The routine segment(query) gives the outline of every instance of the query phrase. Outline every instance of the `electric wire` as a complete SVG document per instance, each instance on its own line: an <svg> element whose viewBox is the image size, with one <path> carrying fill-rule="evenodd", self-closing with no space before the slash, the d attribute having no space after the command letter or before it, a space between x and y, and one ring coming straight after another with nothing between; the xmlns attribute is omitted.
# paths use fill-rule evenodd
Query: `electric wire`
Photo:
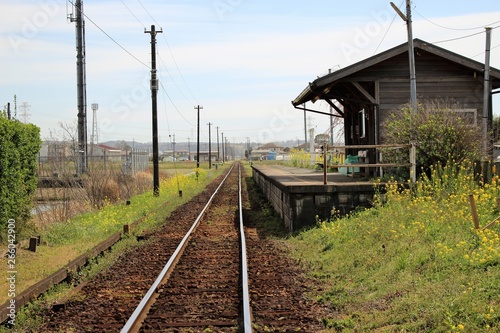
<svg viewBox="0 0 500 333"><path fill-rule="evenodd" d="M173 101L170 96L167 92L163 84L162 85L162 80L160 80L160 86L163 92L167 97L171 103L174 108L177 112L190 126L194 126L191 122L184 117L184 116L179 110Z"/></svg>
<svg viewBox="0 0 500 333"><path fill-rule="evenodd" d="M493 25L499 23L500 21L496 21L483 26L470 28L453 28L444 26L436 23L428 19L419 13L418 11L414 10L415 13L428 22L434 25L443 29L451 30L462 31L473 30L484 29L485 26Z"/></svg>
<svg viewBox="0 0 500 333"><path fill-rule="evenodd" d="M189 102L193 104L199 104L196 98L190 89L185 80L174 56L167 39L165 35L166 34L162 34L172 59L181 78L187 90L196 103L192 103L182 91L178 84L176 82L159 53L158 53L160 60L171 79L174 84L184 98ZM176 111L189 125L194 127L195 125L190 122L180 111L170 96L167 92L165 87L160 80L160 85L162 89L163 93L165 93ZM137 0L143 8L150 17L155 24L160 25L145 7L141 1L142 0ZM200 136L206 137L206 133L200 129Z"/></svg>
<svg viewBox="0 0 500 333"><path fill-rule="evenodd" d="M121 2L135 19L139 22L144 29L146 29L146 27L133 12L124 2L123 0L120 0Z"/></svg>
<svg viewBox="0 0 500 333"><path fill-rule="evenodd" d="M175 58L169 44L165 34L163 34L163 38L165 41L170 54L179 74L179 75L185 86L187 90L195 102L191 104L200 104L197 100L197 99L192 92L187 84ZM142 7L152 20L155 23L159 26L161 26L146 8L143 4L141 0L137 0Z"/></svg>
<svg viewBox="0 0 500 333"><path fill-rule="evenodd" d="M176 67L180 77L184 84L187 90L193 99L194 101L195 102L191 104L200 104L197 99L192 92L184 78L176 60L171 49L165 34L163 34L163 37L173 61ZM185 96L186 100L188 99Z"/></svg>
<svg viewBox="0 0 500 333"><path fill-rule="evenodd" d="M383 36L381 40L377 46L373 54L374 55L376 54L379 48L387 35L387 34L391 28L397 15L396 12L393 16L393 17L389 26L386 30L386 31Z"/></svg>
<svg viewBox="0 0 500 333"><path fill-rule="evenodd" d="M162 82L163 80L161 75L162 71L158 71L160 86L164 95L163 98L164 109L167 125L168 133L171 133L170 127L170 123L168 119L167 108L165 94L173 107L180 116L191 126L194 126L190 121L186 119L182 113L181 113L171 97L167 92ZM179 87L160 54L160 53L157 49L157 54L163 67L169 76L176 87L186 100L189 100ZM123 0L121 2L131 14L139 23L144 29L147 29L145 25L133 12L125 3ZM146 8L142 2L139 0L138 1L140 5L153 21L156 25L161 26L158 23ZM182 75L173 55L173 54L169 47L168 47L174 63L176 64L178 70L182 78ZM168 42L163 33L163 35L166 42L168 46Z"/></svg>
<svg viewBox="0 0 500 333"><path fill-rule="evenodd" d="M471 57L471 58L475 58L481 55L485 54L485 51L483 51L479 53ZM500 44L498 44L490 48L490 51L498 47L500 47Z"/></svg>
<svg viewBox="0 0 500 333"><path fill-rule="evenodd" d="M81 14L88 20L96 27L107 37L119 47L138 62L143 65L149 69L150 69L150 66L146 64L141 60L134 55L123 46L119 43L105 31L87 15L82 11L81 10ZM68 0L69 4L70 2L76 9L76 7L72 0Z"/></svg>
<svg viewBox="0 0 500 333"><path fill-rule="evenodd" d="M163 65L167 73L176 87L178 91L179 91L186 101L192 103L192 100L191 102L180 88L179 85L176 84L175 80L172 75L165 63L162 57L158 54L160 59L161 64ZM193 103L196 104L200 104L198 103Z"/></svg>
<svg viewBox="0 0 500 333"><path fill-rule="evenodd" d="M155 24L161 27L160 23L159 25L158 23L150 13L145 7L142 2L141 0L137 0L141 6L149 16Z"/></svg>
<svg viewBox="0 0 500 333"><path fill-rule="evenodd" d="M478 35L483 33L486 31L482 31L475 33L464 36L459 37L445 40L437 41L438 42L433 42L433 44L437 44L442 43L459 40L464 39ZM497 27L492 27L492 30L497 28L500 27L500 26L495 26Z"/></svg>

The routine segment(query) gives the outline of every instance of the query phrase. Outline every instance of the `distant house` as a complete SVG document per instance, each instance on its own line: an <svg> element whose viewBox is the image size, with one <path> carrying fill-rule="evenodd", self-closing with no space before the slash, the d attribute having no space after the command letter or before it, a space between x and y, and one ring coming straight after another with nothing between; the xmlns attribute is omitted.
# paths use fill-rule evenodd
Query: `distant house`
<svg viewBox="0 0 500 333"><path fill-rule="evenodd" d="M284 147L283 147L271 142L272 143L267 143L260 146L258 146L258 148L251 151L251 156L252 160L275 160L278 155L283 152Z"/></svg>
<svg viewBox="0 0 500 333"><path fill-rule="evenodd" d="M316 79L308 85L291 103L298 109L303 110L306 103L324 100L336 111L335 116L344 119L344 141L346 145L368 145L381 144L380 131L381 126L391 113L410 100L410 84L409 75L408 44L404 43L400 45L359 62ZM418 99L451 99L462 107L460 111L471 113L478 121L482 118L484 82L484 64L418 39L414 39L416 82ZM491 124L492 114L491 95L494 89L500 89L500 70L491 67L488 93L490 97L489 110L489 121ZM309 109L315 108L309 104L304 108ZM370 158L371 163L376 158Z"/></svg>
<svg viewBox="0 0 500 333"><path fill-rule="evenodd" d="M280 146L279 146L276 144L271 142L262 145L257 148L257 150L264 150L278 152L282 151L284 147Z"/></svg>
<svg viewBox="0 0 500 333"><path fill-rule="evenodd" d="M91 155L91 158L96 159L103 159L106 161L121 162L122 158L122 150L117 148L102 144L99 144L94 147L94 152L92 157Z"/></svg>
<svg viewBox="0 0 500 333"><path fill-rule="evenodd" d="M72 146L70 143L63 141L47 140L42 142L41 148L39 153L40 161L43 162L59 162L73 156L73 151Z"/></svg>

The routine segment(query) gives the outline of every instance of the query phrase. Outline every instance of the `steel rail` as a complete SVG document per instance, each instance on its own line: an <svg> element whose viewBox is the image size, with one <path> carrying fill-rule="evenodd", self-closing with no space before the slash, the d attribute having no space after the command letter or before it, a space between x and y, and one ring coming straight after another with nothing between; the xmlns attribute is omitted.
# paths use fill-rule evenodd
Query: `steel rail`
<svg viewBox="0 0 500 333"><path fill-rule="evenodd" d="M214 192L193 224L181 241L176 249L152 285L130 317L120 332L125 333L134 332L138 331L142 323L139 322L139 318L143 318L143 316L149 309L152 300L154 300L153 296L157 293L162 282L168 275L174 267L174 265L179 258L185 246L193 231L195 230L206 211L210 206L215 196L226 180L234 167L234 163L227 174Z"/></svg>
<svg viewBox="0 0 500 333"><path fill-rule="evenodd" d="M244 231L243 218L242 195L241 168L239 166L239 189L239 202L240 240L241 244L242 278L242 287L243 309L243 333L252 333L252 318L250 304L250 302L248 276L247 255L246 250L246 243Z"/></svg>

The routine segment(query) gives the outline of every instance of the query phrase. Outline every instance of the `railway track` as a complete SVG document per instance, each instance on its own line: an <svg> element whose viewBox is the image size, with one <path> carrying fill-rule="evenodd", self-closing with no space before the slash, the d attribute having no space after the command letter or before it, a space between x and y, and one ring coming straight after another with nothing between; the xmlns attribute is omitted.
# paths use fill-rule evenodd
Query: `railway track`
<svg viewBox="0 0 500 333"><path fill-rule="evenodd" d="M237 163L224 179L172 214L162 229L146 237L146 243L124 255L109 269L88 283L58 311L51 310L46 314L41 332L253 332L318 332L322 328L319 321L318 306L307 301L303 296L308 284L293 262L269 241L260 239L251 221L246 221L243 227L243 219L247 214L240 208L248 204L248 193L241 191L241 179ZM248 248L239 244L244 242L246 233ZM240 259L245 257L248 250L248 264ZM245 208L247 212L259 207ZM250 271L245 274L246 266Z"/></svg>
<svg viewBox="0 0 500 333"><path fill-rule="evenodd" d="M239 167L233 167L210 199L186 235L122 330L121 333L136 332L163 332L168 329L175 328L191 329L208 327L221 332L235 332L239 330L246 333L252 331L249 301L245 241L243 229L241 198L241 179ZM244 331L237 328L244 326Z"/></svg>

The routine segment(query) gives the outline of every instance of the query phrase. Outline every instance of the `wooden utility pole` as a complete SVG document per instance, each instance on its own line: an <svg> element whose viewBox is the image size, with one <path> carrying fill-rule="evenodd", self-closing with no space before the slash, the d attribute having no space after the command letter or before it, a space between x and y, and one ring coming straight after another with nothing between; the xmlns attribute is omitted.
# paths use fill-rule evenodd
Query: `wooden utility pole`
<svg viewBox="0 0 500 333"><path fill-rule="evenodd" d="M149 33L151 36L151 77L150 84L152 100L152 125L153 153L153 192L154 196L159 196L159 164L158 141L158 132L157 109L157 97L158 83L156 69L156 34L163 31L155 31L155 25L151 25L151 31L144 31L144 33Z"/></svg>
<svg viewBox="0 0 500 333"><path fill-rule="evenodd" d="M209 128L209 169L211 169L212 156L211 151L211 125L213 124L209 122L208 124Z"/></svg>
<svg viewBox="0 0 500 333"><path fill-rule="evenodd" d="M199 159L200 151L200 109L203 109L203 107L199 105L198 105L193 108L197 109L197 158L196 156L197 162L197 168L199 168L200 163Z"/></svg>
<svg viewBox="0 0 500 333"><path fill-rule="evenodd" d="M218 164L220 160L219 139L219 128L217 125L216 129L217 135L217 162Z"/></svg>
<svg viewBox="0 0 500 333"><path fill-rule="evenodd" d="M224 136L222 132L221 134L222 150L222 161L224 165L225 162L225 151Z"/></svg>

